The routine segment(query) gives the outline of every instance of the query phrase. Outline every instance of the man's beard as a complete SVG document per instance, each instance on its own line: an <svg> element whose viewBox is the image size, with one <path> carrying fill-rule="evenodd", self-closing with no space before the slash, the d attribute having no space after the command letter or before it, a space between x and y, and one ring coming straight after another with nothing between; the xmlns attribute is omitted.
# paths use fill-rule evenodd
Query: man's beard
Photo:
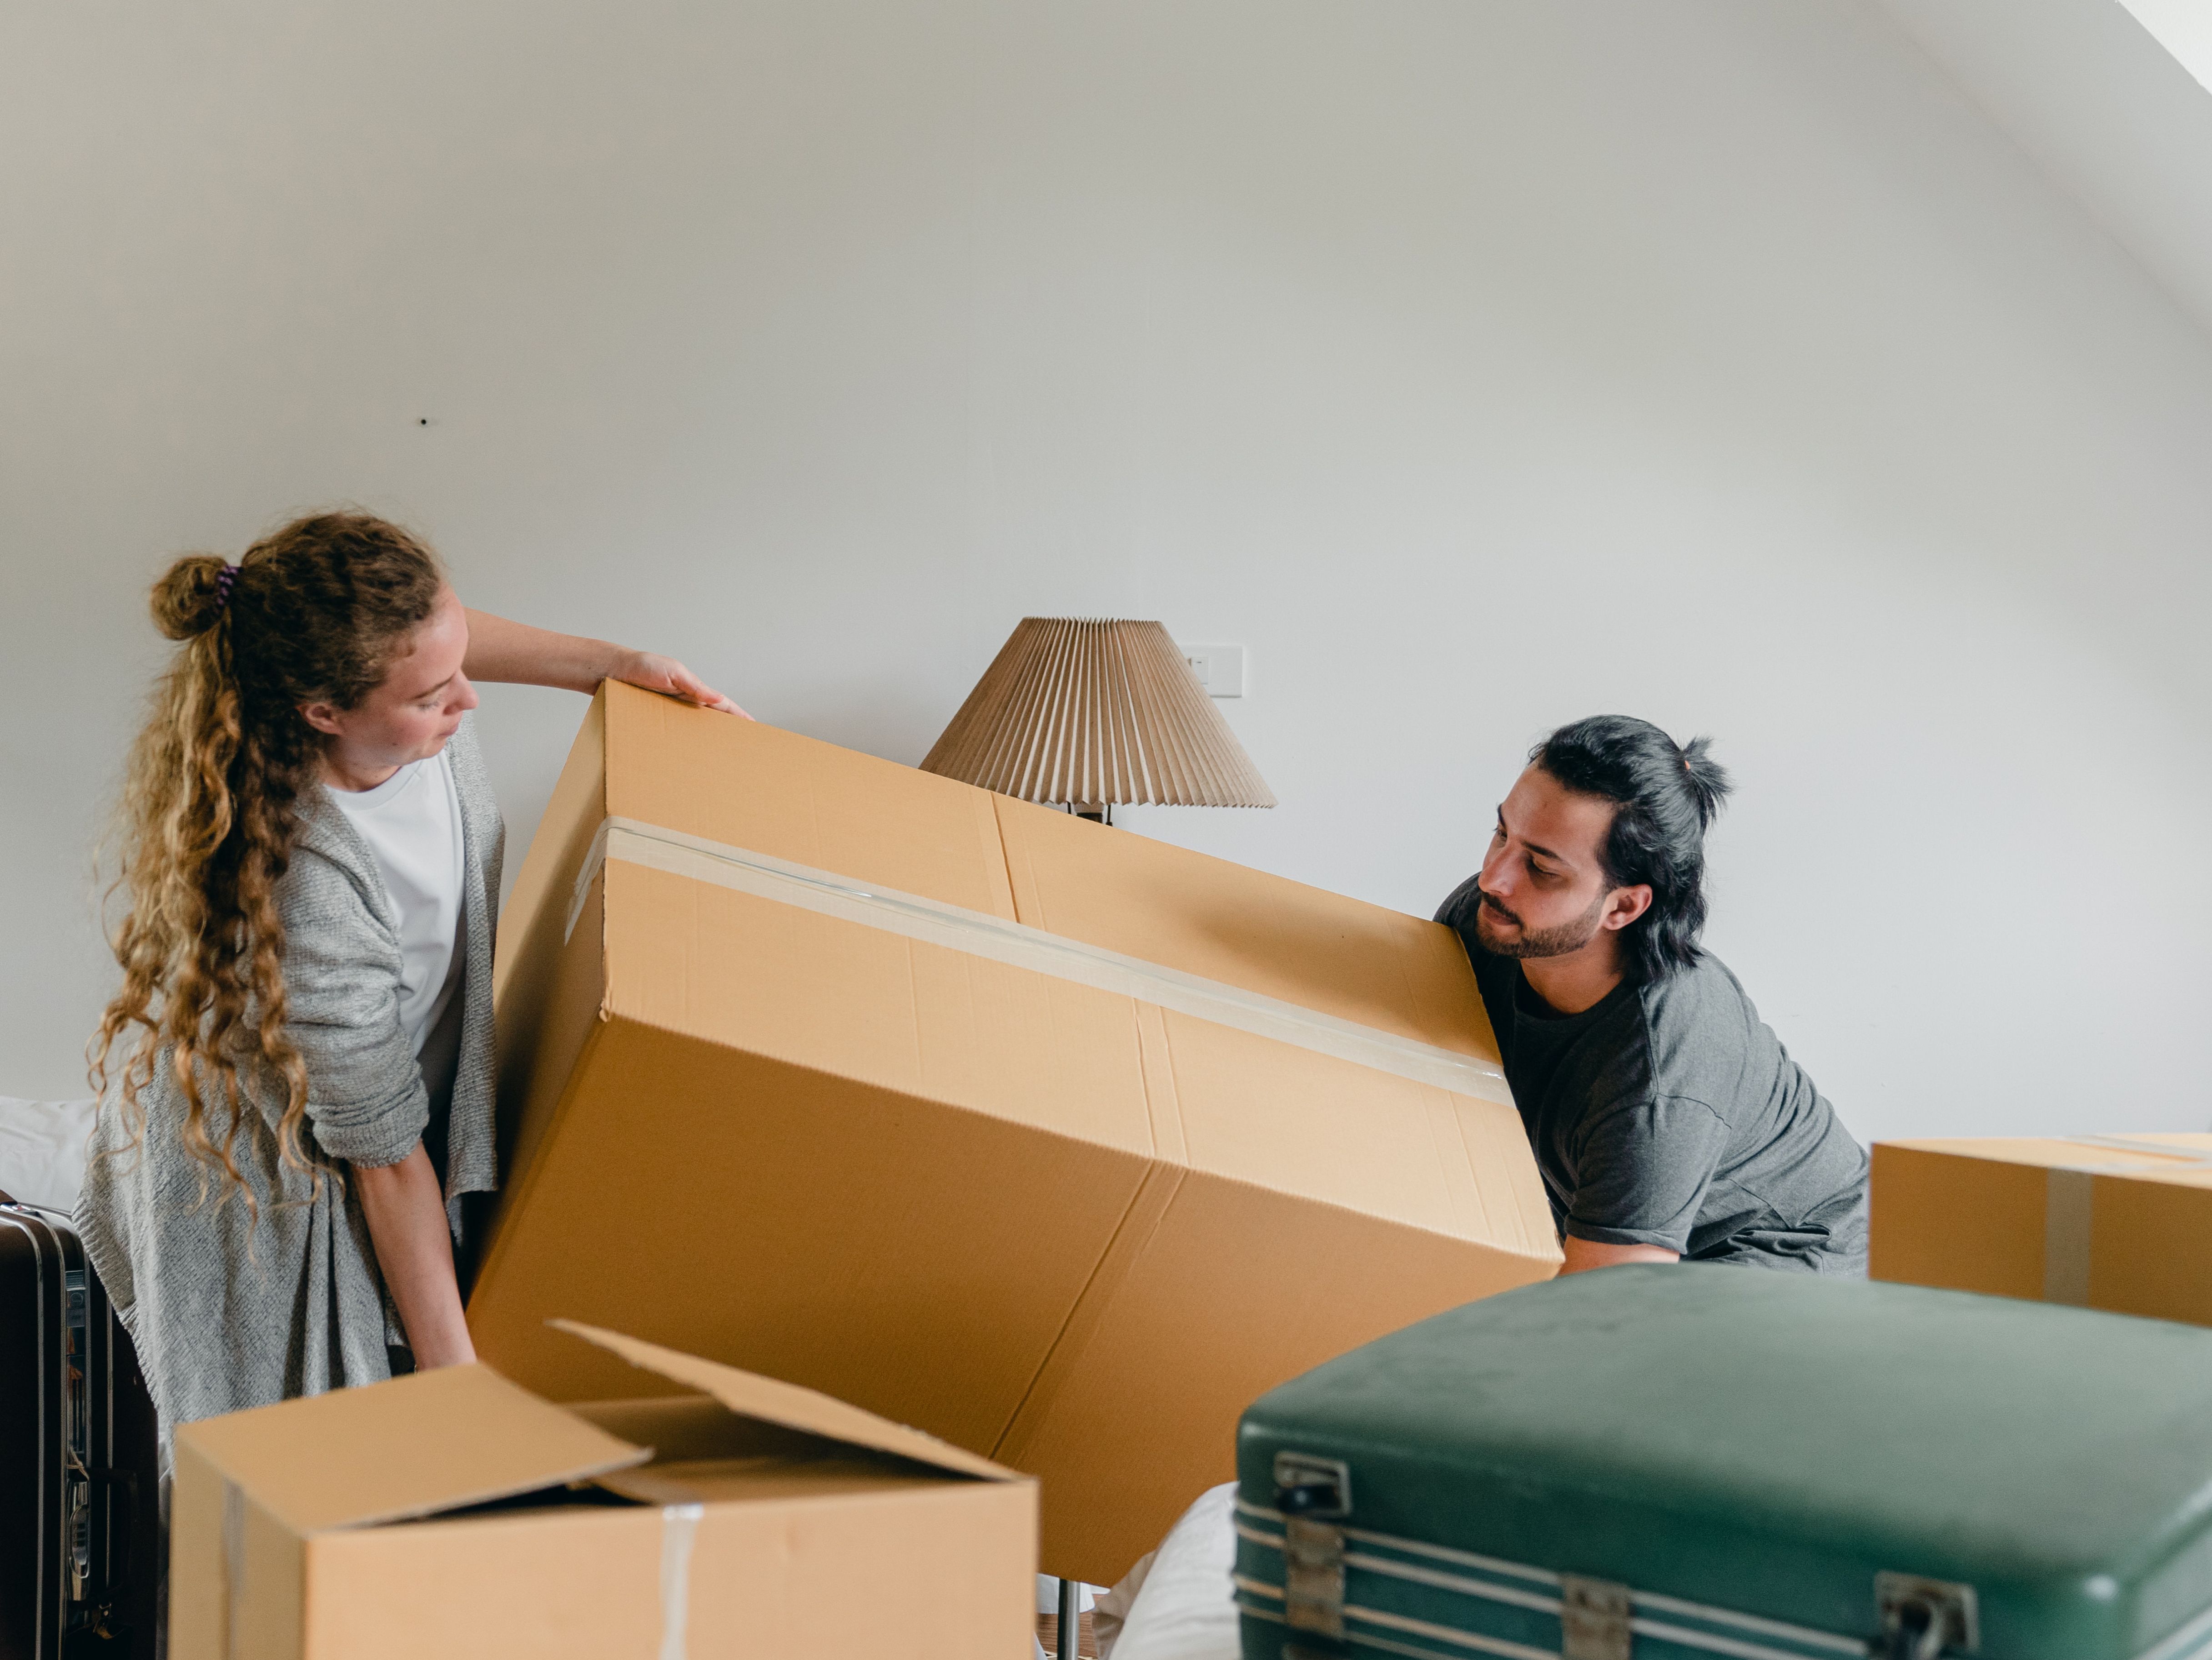
<svg viewBox="0 0 2212 1660"><path fill-rule="evenodd" d="M1547 958L1570 954L1589 943L1600 930L1600 919L1607 895L1601 888L1587 912L1571 922L1545 930L1523 930L1517 940L1505 941L1493 937L1490 924L1493 913L1516 924L1521 920L1486 893L1480 893L1476 934L1484 948L1497 956L1518 960Z"/></svg>

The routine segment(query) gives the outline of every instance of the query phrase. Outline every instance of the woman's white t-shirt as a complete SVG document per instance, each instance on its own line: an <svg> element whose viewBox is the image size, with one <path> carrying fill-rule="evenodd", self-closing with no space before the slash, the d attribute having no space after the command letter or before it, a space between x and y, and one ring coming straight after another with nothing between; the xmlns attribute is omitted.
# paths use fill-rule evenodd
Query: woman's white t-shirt
<svg viewBox="0 0 2212 1660"><path fill-rule="evenodd" d="M461 814L450 762L444 752L404 766L382 784L364 791L327 791L369 846L398 918L403 960L399 1012L402 1025L419 1056L451 1003L459 984L462 954L459 945L465 855Z"/></svg>

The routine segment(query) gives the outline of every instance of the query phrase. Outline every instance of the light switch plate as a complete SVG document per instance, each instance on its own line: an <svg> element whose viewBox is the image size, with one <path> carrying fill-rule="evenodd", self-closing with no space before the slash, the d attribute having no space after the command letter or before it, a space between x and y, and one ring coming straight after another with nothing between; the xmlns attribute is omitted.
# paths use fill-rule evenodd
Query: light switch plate
<svg viewBox="0 0 2212 1660"><path fill-rule="evenodd" d="M1244 694L1244 647L1239 645L1203 644L1182 644L1179 645L1196 677L1210 696L1216 698L1241 698Z"/></svg>

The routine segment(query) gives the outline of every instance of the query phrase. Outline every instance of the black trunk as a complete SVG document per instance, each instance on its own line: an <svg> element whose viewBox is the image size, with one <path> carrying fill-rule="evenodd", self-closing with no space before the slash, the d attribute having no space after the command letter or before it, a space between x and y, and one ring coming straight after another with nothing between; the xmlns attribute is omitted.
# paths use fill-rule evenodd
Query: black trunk
<svg viewBox="0 0 2212 1660"><path fill-rule="evenodd" d="M155 1653L157 1586L161 1566L155 1414L131 1348L67 1217L58 1212L15 1203L0 1193L0 1660L145 1660Z"/></svg>

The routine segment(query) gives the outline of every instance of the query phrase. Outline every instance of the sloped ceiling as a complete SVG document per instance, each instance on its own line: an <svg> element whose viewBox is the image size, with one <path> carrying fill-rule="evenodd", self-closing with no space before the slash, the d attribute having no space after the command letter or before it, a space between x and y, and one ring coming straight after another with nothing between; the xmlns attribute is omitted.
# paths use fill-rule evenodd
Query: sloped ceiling
<svg viewBox="0 0 2212 1660"><path fill-rule="evenodd" d="M2212 88L2212 6L2204 0L2122 0L2130 12L2202 84Z"/></svg>
<svg viewBox="0 0 2212 1660"><path fill-rule="evenodd" d="M2074 197L2212 335L2212 92L2198 76L2212 76L2212 33L2202 0L2130 0L2141 17L2118 0L1872 0L1897 21L1954 81L2061 187Z"/></svg>

